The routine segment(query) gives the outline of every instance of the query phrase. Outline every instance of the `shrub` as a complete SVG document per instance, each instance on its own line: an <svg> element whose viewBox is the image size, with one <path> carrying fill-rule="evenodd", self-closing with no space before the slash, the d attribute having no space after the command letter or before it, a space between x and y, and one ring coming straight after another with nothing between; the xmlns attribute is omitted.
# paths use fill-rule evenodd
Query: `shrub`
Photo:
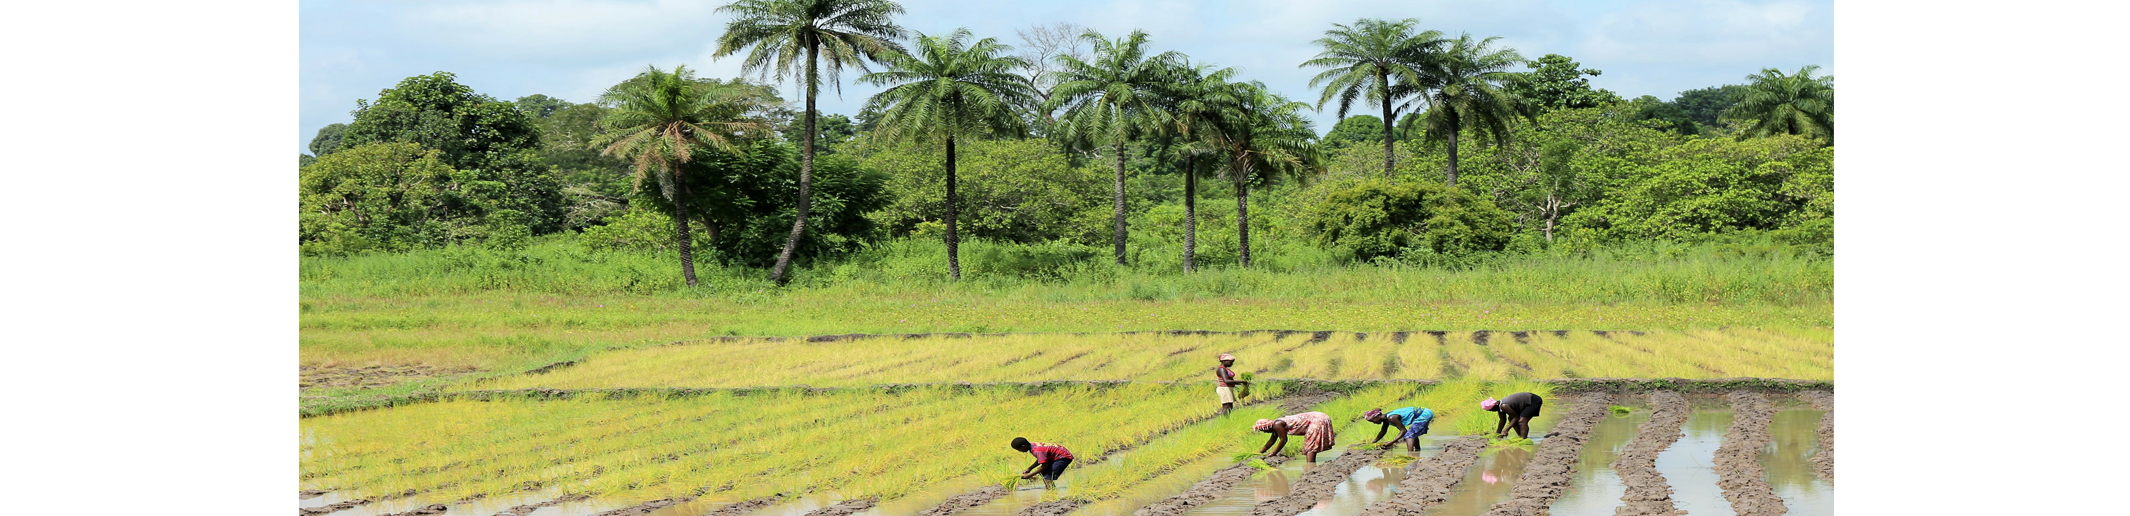
<svg viewBox="0 0 2130 516"><path fill-rule="evenodd" d="M1336 250L1356 260L1369 261L1381 257L1398 257L1418 248L1439 255L1465 256L1482 251L1499 251L1506 247L1514 229L1510 215L1490 202L1476 197L1458 188L1426 183L1391 183L1380 180L1360 180L1332 190L1308 209L1305 219L1319 246Z"/></svg>

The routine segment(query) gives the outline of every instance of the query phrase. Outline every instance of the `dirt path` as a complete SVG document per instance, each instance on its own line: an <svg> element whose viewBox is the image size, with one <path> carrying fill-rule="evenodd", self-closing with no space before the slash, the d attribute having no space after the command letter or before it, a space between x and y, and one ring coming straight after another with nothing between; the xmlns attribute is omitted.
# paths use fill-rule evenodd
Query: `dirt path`
<svg viewBox="0 0 2130 516"><path fill-rule="evenodd" d="M1197 483L1179 494L1147 506L1135 511L1134 516L1178 516L1192 508L1225 495L1237 484L1247 480L1257 469L1245 462L1221 469L1208 478ZM1263 459L1266 464L1276 467L1288 460L1283 456L1270 456Z"/></svg>
<svg viewBox="0 0 2130 516"><path fill-rule="evenodd" d="M843 501L836 504L809 512L805 516L844 516L870 509L878 503L879 497L868 497Z"/></svg>
<svg viewBox="0 0 2130 516"><path fill-rule="evenodd" d="M1594 392L1582 396L1567 415L1556 425L1552 434L1539 443L1537 451L1513 487L1509 500L1497 504L1488 512L1488 516L1542 516L1548 514L1548 508L1568 487L1574 476L1577 459L1597 423L1606 416L1613 397L1612 393Z"/></svg>
<svg viewBox="0 0 2130 516"><path fill-rule="evenodd" d="M919 513L917 516L947 516L988 503L1007 494L1007 490L1001 486L991 485L972 492L955 495L936 506Z"/></svg>
<svg viewBox="0 0 2130 516"><path fill-rule="evenodd" d="M1813 390L1804 392L1800 396L1811 402L1814 408L1824 411L1819 430L1817 450L1811 459L1819 476L1830 484L1834 483L1834 423L1835 415L1833 394L1828 391Z"/></svg>
<svg viewBox="0 0 2130 516"><path fill-rule="evenodd" d="M1775 409L1762 393L1750 391L1737 391L1727 395L1735 411L1735 419L1722 444L1715 453L1714 467L1722 493L1738 516L1778 516L1788 511L1781 499L1767 482L1764 468L1758 461L1758 456L1771 440L1767 430Z"/></svg>
<svg viewBox="0 0 2130 516"><path fill-rule="evenodd" d="M1308 510L1318 502L1332 496L1337 485L1344 482L1359 468L1376 462L1386 451L1380 448L1370 447L1362 449L1349 448L1337 458L1327 463L1321 463L1311 469L1295 482L1292 491L1286 496L1258 504L1249 516L1292 516Z"/></svg>
<svg viewBox="0 0 2130 516"><path fill-rule="evenodd" d="M1679 393L1671 391L1652 391L1648 396L1653 409L1650 420L1639 426L1636 434L1612 464L1625 486L1625 492L1622 497L1623 506L1616 511L1616 516L1675 516L1679 513L1671 498L1673 492L1666 478L1655 469L1655 462L1658 455L1682 437L1681 427L1693 412L1690 403Z"/></svg>
<svg viewBox="0 0 2130 516"><path fill-rule="evenodd" d="M1487 442L1484 436L1466 436L1448 443L1441 453L1412 465L1407 476L1398 486L1391 498L1375 503L1364 510L1361 516L1415 516L1447 499L1455 486L1465 477L1467 472L1477 461Z"/></svg>

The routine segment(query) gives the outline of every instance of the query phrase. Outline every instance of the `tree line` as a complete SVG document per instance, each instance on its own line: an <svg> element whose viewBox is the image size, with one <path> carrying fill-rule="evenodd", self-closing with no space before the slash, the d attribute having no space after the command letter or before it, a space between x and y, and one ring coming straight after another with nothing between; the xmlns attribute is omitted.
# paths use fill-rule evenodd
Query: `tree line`
<svg viewBox="0 0 2130 516"><path fill-rule="evenodd" d="M1511 248L1519 234L1538 234L1548 246L1563 229L1594 239L1773 229L1810 241L1831 240L1832 80L1809 65L1794 72L1764 69L1742 84L1688 91L1671 101L1623 98L1587 83L1600 72L1553 53L1532 61L1488 38L1420 29L1418 20L1363 19L1327 30L1313 59L1315 104L1294 100L1228 69L1155 48L1141 30L1117 37L1064 24L1021 30L1021 49L959 29L938 35L905 30L894 21L903 8L888 0L739 0L720 8L734 17L717 40L716 58L739 56L745 76L797 84L805 97L794 107L765 83L700 77L686 67L650 68L581 105L537 94L506 102L475 92L444 72L409 78L356 106L353 122L322 128L302 162L301 248L308 256L384 252L472 243L512 247L540 234L577 232L591 245L677 250L684 278L693 286L696 248L707 247L726 263L769 268L770 279L783 282L795 260L851 253L882 233L936 236L944 243L949 278L960 279L964 225L978 237L1026 242L1106 240L1115 264L1127 264L1133 220L1178 226L1182 271L1198 268L1200 224L1219 224L1200 215L1201 175L1223 180L1209 187L1233 198L1222 261L1251 266L1251 192L1268 189L1287 201L1276 206L1319 245L1358 259L1448 257ZM854 82L883 87L855 117L819 114L814 104L822 86L839 89L848 70ZM1320 138L1303 112L1329 107L1342 121Z"/></svg>

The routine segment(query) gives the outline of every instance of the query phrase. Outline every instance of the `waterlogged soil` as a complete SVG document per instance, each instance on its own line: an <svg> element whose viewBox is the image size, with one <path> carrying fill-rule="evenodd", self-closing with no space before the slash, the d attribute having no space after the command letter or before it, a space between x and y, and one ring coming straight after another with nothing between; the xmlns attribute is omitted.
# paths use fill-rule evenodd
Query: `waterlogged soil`
<svg viewBox="0 0 2130 516"><path fill-rule="evenodd" d="M1598 392L1583 395L1549 437L1537 445L1535 456L1518 477L1509 499L1488 511L1488 516L1545 516L1548 508L1568 487L1575 476L1578 460L1591 436L1596 425L1607 417L1613 397L1611 393Z"/></svg>
<svg viewBox="0 0 2130 516"><path fill-rule="evenodd" d="M995 485L990 485L971 492L951 496L946 500L930 508L918 513L917 516L951 516L971 508L983 505L1008 494L1007 490L1001 486Z"/></svg>
<svg viewBox="0 0 2130 516"><path fill-rule="evenodd" d="M1563 516L1594 516L1615 514L1615 509L1622 505L1622 497L1629 489L1623 480L1622 471L1637 473L1652 473L1656 450L1648 449L1646 439L1639 438L1639 429L1659 414L1642 408L1625 415L1609 414L1596 424L1577 461L1574 478L1565 491L1549 508L1551 514ZM1675 438L1678 424L1683 422L1689 410L1682 398L1673 409L1664 415L1672 419L1669 428L1660 428L1659 433L1668 430ZM1634 470L1638 458L1643 470ZM1660 476L1656 482L1661 488L1662 482ZM1668 488L1663 492L1668 502ZM1661 514L1670 515L1667 503L1667 511ZM1628 399L1614 401L1620 404Z"/></svg>
<svg viewBox="0 0 2130 516"><path fill-rule="evenodd" d="M1799 396L1810 401L1814 409L1822 412L1823 416L1819 424L1817 447L1811 458L1816 473L1830 485L1834 480L1834 398L1832 393L1827 391L1809 391Z"/></svg>
<svg viewBox="0 0 2130 516"><path fill-rule="evenodd" d="M1639 413L1642 421L1632 430L1634 437L1619 450L1608 471L1619 484L1616 492L1609 489L1597 489L1600 480L1587 484L1589 496L1578 497L1570 496L1554 507L1555 513L1564 515L1673 516L1678 512L1672 501L1672 489L1657 465L1658 456L1682 437L1680 429L1693 413L1688 400L1676 392L1656 391L1647 395L1651 410Z"/></svg>
<svg viewBox="0 0 2130 516"><path fill-rule="evenodd" d="M428 377L469 373L479 371L473 368L444 368L417 364L413 365L376 365L356 367L335 367L305 366L299 368L299 389L364 388L382 387Z"/></svg>
<svg viewBox="0 0 2130 516"><path fill-rule="evenodd" d="M1194 508L1200 507L1230 494L1256 476L1274 474L1285 476L1279 469L1264 473L1259 468L1247 463L1238 463L1222 469L1179 494L1146 506L1134 512L1134 516L1179 516ZM1265 463L1276 468L1287 464L1287 458L1283 456L1271 456L1264 459ZM1253 507L1257 500L1252 500ZM1283 491L1279 496L1287 494Z"/></svg>
<svg viewBox="0 0 2130 516"><path fill-rule="evenodd" d="M1388 499L1395 494L1397 487L1406 477L1407 467L1383 467L1376 464L1370 464L1356 470L1337 486L1329 498L1318 502L1307 511L1302 512L1297 516L1352 516L1360 514L1374 504ZM1398 455L1411 455L1408 451L1401 450L1384 452L1383 457Z"/></svg>
<svg viewBox="0 0 2130 516"><path fill-rule="evenodd" d="M1778 516L1786 513L1787 509L1767 481L1766 472L1759 460L1760 451L1767 447L1772 441L1767 429L1776 410L1762 393L1739 391L1728 395L1735 412L1730 431L1714 455L1714 468L1718 476L1718 484L1735 513L1741 516Z"/></svg>
<svg viewBox="0 0 2130 516"><path fill-rule="evenodd" d="M1428 515L1458 515L1469 516L1485 514L1498 504L1509 499L1515 483L1540 447L1550 438L1542 436L1552 431L1561 420L1560 414L1571 413L1577 408L1574 403L1561 408L1567 412L1546 412L1531 424L1531 434L1537 446L1490 446L1481 451L1475 464L1465 470L1463 478L1456 483L1442 502L1427 510Z"/></svg>
<svg viewBox="0 0 2130 516"><path fill-rule="evenodd" d="M1370 465L1381 459L1386 450L1369 447L1360 449L1346 449L1334 458L1311 467L1294 483L1292 490L1287 496L1260 504L1251 511L1250 516L1292 516L1309 510L1330 497L1337 491L1337 487L1359 469ZM1319 460L1323 460L1325 454L1319 453Z"/></svg>
<svg viewBox="0 0 2130 516"><path fill-rule="evenodd" d="M1696 516L1736 516L1728 502L1722 498L1713 464L1715 454L1732 422L1733 412L1727 408L1694 410L1682 427L1683 434L1678 440L1658 454L1655 463L1656 470L1665 478L1672 490L1671 500L1675 508Z"/></svg>
<svg viewBox="0 0 2130 516"><path fill-rule="evenodd" d="M736 501L729 499L718 499L707 497L695 499L654 509L644 516L736 516L753 513L775 505L785 499L779 496L772 496L748 500Z"/></svg>
<svg viewBox="0 0 2130 516"><path fill-rule="evenodd" d="M1432 455L1408 465L1406 478L1396 487L1392 496L1369 506L1360 513L1366 516L1414 516L1442 503L1450 496L1455 485L1461 482L1467 472L1478 460L1487 443L1483 436L1465 436L1449 442Z"/></svg>
<svg viewBox="0 0 2130 516"><path fill-rule="evenodd" d="M1773 414L1769 427L1772 444L1757 457L1765 469L1767 481L1788 510L1787 514L1795 516L1833 515L1833 487L1830 481L1820 476L1817 466L1812 460L1820 449L1818 442L1822 411L1805 409L1779 410Z"/></svg>

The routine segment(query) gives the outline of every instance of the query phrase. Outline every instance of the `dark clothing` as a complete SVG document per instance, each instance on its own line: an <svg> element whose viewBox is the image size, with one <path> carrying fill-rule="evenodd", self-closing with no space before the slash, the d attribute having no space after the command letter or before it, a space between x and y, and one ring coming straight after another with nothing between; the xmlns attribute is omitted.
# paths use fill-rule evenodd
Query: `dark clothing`
<svg viewBox="0 0 2130 516"><path fill-rule="evenodd" d="M1054 481L1060 476L1073 460L1070 458L1060 458L1048 462L1039 467L1037 471L1041 474L1042 478Z"/></svg>
<svg viewBox="0 0 2130 516"><path fill-rule="evenodd" d="M1234 372L1228 367L1223 366L1214 368L1219 386L1228 387L1235 387L1234 381L1236 377Z"/></svg>
<svg viewBox="0 0 2130 516"><path fill-rule="evenodd" d="M1529 392L1519 392L1507 396L1500 400L1498 409L1501 414L1517 417L1528 418L1534 418L1540 415L1543 402L1542 398Z"/></svg>

